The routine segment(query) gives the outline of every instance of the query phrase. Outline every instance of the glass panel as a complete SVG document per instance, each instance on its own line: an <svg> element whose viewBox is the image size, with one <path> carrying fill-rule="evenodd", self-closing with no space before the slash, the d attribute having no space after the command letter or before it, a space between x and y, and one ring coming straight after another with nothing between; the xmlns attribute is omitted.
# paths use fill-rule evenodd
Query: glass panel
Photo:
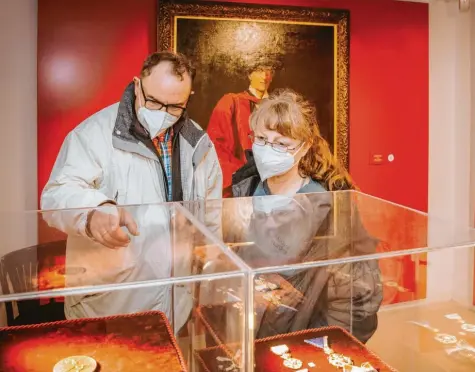
<svg viewBox="0 0 475 372"><path fill-rule="evenodd" d="M247 265L254 271L263 272L273 267L280 267L288 265L317 264L321 265L325 261L350 261L362 256L401 256L405 253L426 252L440 248L470 246L475 240L475 230L398 205L387 201L354 191L301 194L291 197L273 195L261 197L228 199L206 201L206 214L216 216L221 213L222 223L222 237L225 244Z"/></svg>
<svg viewBox="0 0 475 372"><path fill-rule="evenodd" d="M235 274L203 281L195 280L182 284L162 284L156 281L150 286L131 290L120 287L110 287L108 291L98 292L90 291L58 298L18 300L4 303L8 313L9 327L0 328L0 371L102 371L106 372L137 371L203 371L203 363L208 363L211 357L221 366L228 368L233 362L227 355L242 355L244 348L245 317L243 310L235 316L232 324L226 323L226 313L231 309L244 309L244 274ZM208 319L204 316L209 308L221 308L219 321L212 317ZM224 349L217 346L220 339L232 340L233 344ZM53 369L60 364L65 369ZM86 368L97 365L96 369Z"/></svg>
<svg viewBox="0 0 475 372"><path fill-rule="evenodd" d="M246 355L247 368L254 371L321 370L341 370L347 362L346 371L421 371L466 371L475 369L475 320L472 301L473 261L474 230L357 192L339 192L301 195L290 198L276 196L208 201L205 210L215 215L221 210L223 242L251 269L249 308L249 339L253 340L251 353ZM233 340L222 338L222 349L227 347ZM226 317L238 316L238 311ZM214 312L209 311L208 316L213 318Z"/></svg>
<svg viewBox="0 0 475 372"><path fill-rule="evenodd" d="M227 249L213 235L220 227L219 221L209 221L207 226L198 222L202 209L198 203L188 210L177 204L134 206L119 208L121 225L129 219L136 222L139 234L133 237L131 225L122 227L122 231L130 236L130 243L123 247L109 248L84 235L82 222L91 210L65 210L2 216L3 251L11 250L0 261L1 296L0 311L6 315L1 324L9 327L0 328L0 371L80 371L93 371L88 366L97 365L96 371L202 371L204 361L212 358L227 369L233 362L228 355L243 359L246 324L246 277ZM117 209L98 208L93 214L113 223ZM26 243L23 235L18 233L18 226L35 226L39 227L25 232L36 236ZM233 341L224 350L218 346L221 339ZM207 317L209 309L222 309L215 317ZM235 309L231 323L227 322L228 312ZM217 354L209 355L208 350L214 347ZM58 363L64 369L54 369Z"/></svg>
<svg viewBox="0 0 475 372"><path fill-rule="evenodd" d="M15 215L4 213L2 217L2 240L0 250L7 253L1 258L2 300L9 300L75 293L89 293L93 287L96 292L122 288L134 292L138 288L153 287L155 281L185 283L194 279L225 275L238 272L239 268L222 245L209 231L213 231L213 227L197 227L191 221L192 213L177 204L158 204L117 208L113 207L100 207L93 214L101 219L93 233L98 239L90 239L84 231L86 217L92 210L66 210L46 212L34 212ZM118 232L131 241L121 248L118 240L110 244L117 246L110 248L99 242L102 234L110 239L107 227L109 223L125 225ZM27 246L15 227L20 224L33 226L38 223L38 234L29 240L38 242ZM138 232L135 237L125 223L129 220L136 224Z"/></svg>

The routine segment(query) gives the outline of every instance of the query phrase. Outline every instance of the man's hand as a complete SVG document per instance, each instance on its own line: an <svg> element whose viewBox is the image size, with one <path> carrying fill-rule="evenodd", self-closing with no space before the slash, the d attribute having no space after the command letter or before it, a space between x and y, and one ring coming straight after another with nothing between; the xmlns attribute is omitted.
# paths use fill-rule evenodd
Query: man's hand
<svg viewBox="0 0 475 372"><path fill-rule="evenodd" d="M89 213L86 229L87 234L97 242L109 248L113 249L125 247L130 243L130 236L120 228L124 226L127 228L131 235L138 236L139 234L137 225L130 214L124 209L111 204L105 204L104 206L94 210Z"/></svg>

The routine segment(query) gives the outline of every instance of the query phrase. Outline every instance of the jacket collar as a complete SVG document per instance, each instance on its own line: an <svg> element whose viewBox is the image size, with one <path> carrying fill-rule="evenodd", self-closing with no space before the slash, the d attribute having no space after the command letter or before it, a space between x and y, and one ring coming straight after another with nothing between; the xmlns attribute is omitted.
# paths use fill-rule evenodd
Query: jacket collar
<svg viewBox="0 0 475 372"><path fill-rule="evenodd" d="M119 103L118 112L112 135L117 140L113 142L115 147L122 142L127 143L126 151L130 151L132 145L139 145L144 142L149 140L148 133L138 121L135 111L135 97L134 84L132 81L126 88ZM185 111L185 113L174 126L174 134L180 134L194 149L205 132L196 127ZM123 149L123 146L119 146Z"/></svg>

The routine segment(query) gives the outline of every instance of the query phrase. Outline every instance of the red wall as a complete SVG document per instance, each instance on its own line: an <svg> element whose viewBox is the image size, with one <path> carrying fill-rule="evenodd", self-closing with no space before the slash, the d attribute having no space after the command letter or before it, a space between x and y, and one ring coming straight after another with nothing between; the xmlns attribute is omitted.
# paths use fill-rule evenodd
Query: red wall
<svg viewBox="0 0 475 372"><path fill-rule="evenodd" d="M390 0L319 0L255 1L251 3L343 8L350 10L350 57L350 170L362 191L422 210L427 211L428 187L428 5ZM142 61L148 53L155 50L157 0L91 0L71 1L41 0L38 5L38 155L39 193L46 182L63 139L70 130L89 115L120 98L123 88L139 70ZM381 154L386 158L389 153L395 154L395 162L378 165L370 165L370 154Z"/></svg>

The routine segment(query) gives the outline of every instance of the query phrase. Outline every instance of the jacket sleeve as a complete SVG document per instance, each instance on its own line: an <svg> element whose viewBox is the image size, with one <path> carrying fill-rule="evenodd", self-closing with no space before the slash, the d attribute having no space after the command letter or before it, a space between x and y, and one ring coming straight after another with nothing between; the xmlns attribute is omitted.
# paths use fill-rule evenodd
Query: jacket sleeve
<svg viewBox="0 0 475 372"><path fill-rule="evenodd" d="M76 129L67 136L63 144L53 168L50 178L42 192L41 201L41 210L54 210L42 214L48 224L68 234L85 235L85 229L87 210L74 210L64 211L64 209L71 209L95 207L102 203L106 202L109 198L101 192L97 190L95 186L102 177L101 153L104 158L105 144L100 145L101 137L92 133L87 134Z"/></svg>
<svg viewBox="0 0 475 372"><path fill-rule="evenodd" d="M242 164L241 160L235 157L234 151L236 142L239 139L234 138L233 123L232 124L234 107L233 99L231 94L227 94L220 99L212 112L208 126L207 131L216 148L217 155L221 165L223 173L223 183L226 188L231 185L232 174L243 165Z"/></svg>
<svg viewBox="0 0 475 372"><path fill-rule="evenodd" d="M222 199L223 182L223 175L220 163L217 154L215 147L211 146L209 155L209 163L210 165L208 169L207 199Z"/></svg>

